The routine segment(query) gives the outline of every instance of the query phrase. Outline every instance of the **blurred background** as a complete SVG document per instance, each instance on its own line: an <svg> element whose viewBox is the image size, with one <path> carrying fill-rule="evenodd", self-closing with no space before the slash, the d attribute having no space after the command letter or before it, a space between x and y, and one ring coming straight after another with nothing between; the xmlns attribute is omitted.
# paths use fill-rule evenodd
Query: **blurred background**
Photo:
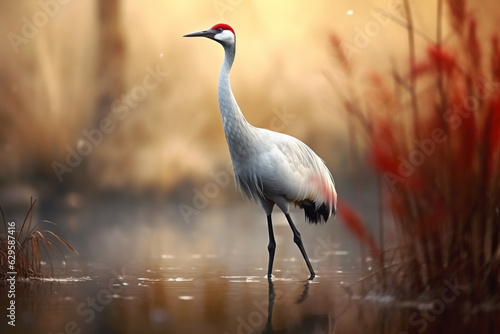
<svg viewBox="0 0 500 334"><path fill-rule="evenodd" d="M238 35L237 57L231 77L235 95L247 119L254 125L288 133L305 141L323 157L338 179L348 171L344 112L336 103L327 75L336 75L329 46L329 35L333 30L352 46L354 61L380 71L389 66L388 58L406 50L405 30L373 11L378 8L401 15L398 1L321 1L305 7L300 1L281 2L212 0L208 1L123 1L108 1L45 1L26 1L2 4L1 77L1 169L2 185L17 183L29 184L45 195L88 189L151 192L165 194L183 190L187 182L204 182L210 172L229 162L216 96L217 77L223 54L220 46L205 40L188 40L181 37L185 33L205 29L220 21L231 23ZM432 34L433 5L416 13L419 25ZM90 142L85 133L93 134L94 142ZM108 133L99 129L104 118L105 127Z"/></svg>

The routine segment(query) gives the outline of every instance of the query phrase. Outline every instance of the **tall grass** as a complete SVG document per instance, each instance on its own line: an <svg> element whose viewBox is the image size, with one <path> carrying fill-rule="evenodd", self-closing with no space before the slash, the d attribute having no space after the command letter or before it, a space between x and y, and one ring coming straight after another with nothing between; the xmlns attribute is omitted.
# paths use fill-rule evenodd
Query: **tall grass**
<svg viewBox="0 0 500 334"><path fill-rule="evenodd" d="M39 228L40 224L33 222L32 215L36 200L31 200L31 204L20 227L16 227L13 234L9 233L6 220L3 211L0 206L0 211L3 221L2 225L4 229L0 235L0 264L2 268L9 268L9 260L14 259L16 276L21 278L38 277L43 276L41 263L42 259L42 253L46 254L53 273L52 263L50 259L50 253L57 250L65 260L63 248L67 248L77 254L78 253L69 243L53 232L47 229L41 230ZM14 257L12 259L9 249L9 234L15 238ZM0 277L4 276L7 272L13 270L1 270ZM41 223L51 223L46 220Z"/></svg>
<svg viewBox="0 0 500 334"><path fill-rule="evenodd" d="M369 101L363 108L354 96L343 97L352 129L367 141L369 154L373 167L381 181L384 210L392 216L395 226L396 246L385 250L384 269L384 287L390 287L403 296L417 296L430 291L441 289L446 280L454 280L469 287L468 291L471 297L481 299L499 292L500 255L500 48L498 35L480 40L478 33L478 21L467 9L464 1L447 1L445 6L438 0L436 39L426 46L425 54L420 60L416 58L413 28L409 1L404 1L407 18L406 27L409 39L409 61L404 72L393 68L392 73L370 75L370 86L364 94ZM350 72L352 64L347 64L346 56L337 37L333 37L331 45L341 65ZM448 16L450 36L443 41L444 8Z"/></svg>

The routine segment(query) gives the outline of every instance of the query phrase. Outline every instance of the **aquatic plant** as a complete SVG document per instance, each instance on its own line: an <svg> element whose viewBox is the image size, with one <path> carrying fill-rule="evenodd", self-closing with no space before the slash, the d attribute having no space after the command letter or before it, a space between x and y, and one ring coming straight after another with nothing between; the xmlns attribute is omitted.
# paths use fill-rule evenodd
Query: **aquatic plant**
<svg viewBox="0 0 500 334"><path fill-rule="evenodd" d="M42 259L42 252L46 254L50 266L53 272L52 262L49 254L55 250L59 252L65 261L64 253L62 248L67 248L77 254L78 253L69 243L53 232L47 229L41 230L39 228L40 224L33 222L33 210L37 200L31 199L31 204L21 225L19 228L6 220L1 206L0 211L3 221L2 225L4 229L0 235L0 265L4 270L0 271L0 277L4 277L9 272L15 272L17 277L26 278L43 276L41 263ZM42 221L41 223L54 224L48 221Z"/></svg>
<svg viewBox="0 0 500 334"><path fill-rule="evenodd" d="M349 116L351 136L364 138L372 165L380 181L384 215L394 221L396 244L383 252L384 269L384 287L393 289L396 294L415 297L442 288L445 281L455 280L466 287L470 297L480 299L497 294L499 290L500 258L500 55L499 37L495 35L488 39L480 39L478 35L478 22L466 7L465 1L446 1L446 7L449 18L451 35L445 41L442 36L443 2L438 0L436 40L427 40L423 57L416 58L415 34L408 1L403 1L406 17L405 27L409 38L409 59L405 72L393 68L391 73L375 73L369 76L370 87L362 94L370 100L364 106L355 95L340 95ZM333 34L331 41L332 50L346 73L350 73L352 66L338 37ZM387 221L381 221L381 226L387 227Z"/></svg>

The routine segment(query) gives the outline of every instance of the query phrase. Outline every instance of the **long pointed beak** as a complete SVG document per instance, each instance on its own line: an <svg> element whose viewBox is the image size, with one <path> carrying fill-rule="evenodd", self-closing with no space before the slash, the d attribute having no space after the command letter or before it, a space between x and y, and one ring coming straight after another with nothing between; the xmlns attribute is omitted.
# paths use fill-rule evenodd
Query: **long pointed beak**
<svg viewBox="0 0 500 334"><path fill-rule="evenodd" d="M202 37L213 38L217 32L217 31L209 29L210 30L207 30L196 32L191 33L183 35L183 37Z"/></svg>

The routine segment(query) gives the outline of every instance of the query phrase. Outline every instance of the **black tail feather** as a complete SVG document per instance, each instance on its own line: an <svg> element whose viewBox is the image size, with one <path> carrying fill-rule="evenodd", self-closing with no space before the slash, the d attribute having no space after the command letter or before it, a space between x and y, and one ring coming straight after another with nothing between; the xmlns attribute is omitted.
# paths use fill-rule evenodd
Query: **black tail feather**
<svg viewBox="0 0 500 334"><path fill-rule="evenodd" d="M325 222L325 224L328 219L330 214L330 207L326 203L322 203L317 209L315 203L311 201L304 201L300 203L300 207L304 209L305 217L311 224L316 224Z"/></svg>

